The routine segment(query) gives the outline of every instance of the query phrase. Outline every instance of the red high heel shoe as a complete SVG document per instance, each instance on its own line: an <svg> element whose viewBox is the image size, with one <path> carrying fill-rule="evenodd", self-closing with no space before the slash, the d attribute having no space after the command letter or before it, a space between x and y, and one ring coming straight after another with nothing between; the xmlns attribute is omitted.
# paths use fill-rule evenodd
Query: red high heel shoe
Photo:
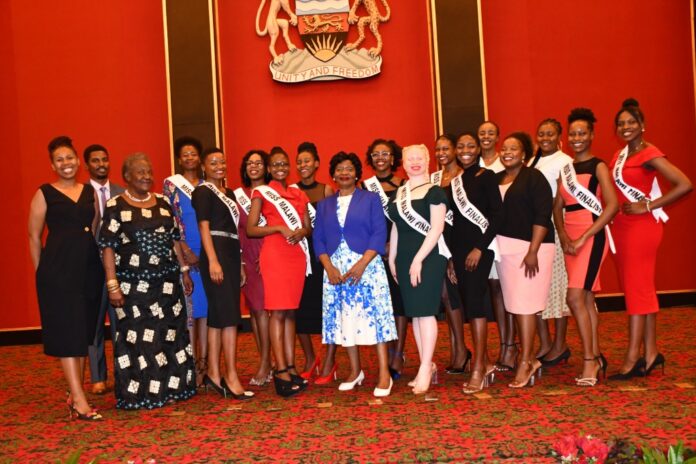
<svg viewBox="0 0 696 464"><path fill-rule="evenodd" d="M320 361L319 357L315 357L315 361L312 364L307 371L300 373L301 377L306 380L312 380L316 376L320 375Z"/></svg>
<svg viewBox="0 0 696 464"><path fill-rule="evenodd" d="M328 384L333 381L337 379L337 366L334 362L334 364L329 374L325 376L319 376L315 378L314 383L318 385L321 385Z"/></svg>

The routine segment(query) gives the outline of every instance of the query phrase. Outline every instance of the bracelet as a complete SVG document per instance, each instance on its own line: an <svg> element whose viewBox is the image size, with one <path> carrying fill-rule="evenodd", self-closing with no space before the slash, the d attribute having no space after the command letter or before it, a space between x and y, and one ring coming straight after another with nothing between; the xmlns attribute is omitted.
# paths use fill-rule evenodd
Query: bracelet
<svg viewBox="0 0 696 464"><path fill-rule="evenodd" d="M188 272L190 270L190 266L186 265L183 266L182 265L180 269L181 273Z"/></svg>
<svg viewBox="0 0 696 464"><path fill-rule="evenodd" d="M108 293L112 294L117 293L121 291L120 287L115 287L117 288L107 288L108 292Z"/></svg>
<svg viewBox="0 0 696 464"><path fill-rule="evenodd" d="M647 212L651 212L651 208L650 206L651 200L646 198L645 201L647 202L645 203L646 205Z"/></svg>
<svg viewBox="0 0 696 464"><path fill-rule="evenodd" d="M118 280L116 279L110 279L106 281L106 286L109 287L114 285L118 286L119 284Z"/></svg>

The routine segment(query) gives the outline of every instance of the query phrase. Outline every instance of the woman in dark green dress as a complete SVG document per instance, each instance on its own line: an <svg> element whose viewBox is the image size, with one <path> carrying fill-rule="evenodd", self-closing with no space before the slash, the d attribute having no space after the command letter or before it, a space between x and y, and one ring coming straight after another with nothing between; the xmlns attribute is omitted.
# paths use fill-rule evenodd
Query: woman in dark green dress
<svg viewBox="0 0 696 464"><path fill-rule="evenodd" d="M431 383L437 383L437 369L432 359L437 337L437 322L435 317L439 311L441 293L449 252L442 236L448 204L445 192L439 187L430 183L428 173L429 154L425 145L413 145L403 149L404 169L409 179L397 192L394 201L389 203L389 215L395 225L391 232L389 259L390 271L398 283L404 303L406 316L413 318L413 329L420 357L420 366L417 376L410 384L415 394L426 393Z"/></svg>

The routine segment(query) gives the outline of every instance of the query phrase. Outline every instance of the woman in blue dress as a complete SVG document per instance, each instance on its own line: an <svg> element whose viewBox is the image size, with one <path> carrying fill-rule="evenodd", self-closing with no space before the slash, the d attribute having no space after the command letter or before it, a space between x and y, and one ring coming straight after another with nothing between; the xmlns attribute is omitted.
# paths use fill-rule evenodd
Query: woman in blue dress
<svg viewBox="0 0 696 464"><path fill-rule="evenodd" d="M338 388L342 391L351 390L364 381L365 375L361 368L358 345L376 345L380 374L373 394L378 397L389 396L393 383L389 371L386 343L396 339L396 331L386 271L383 262L378 256L384 254L387 235L381 202L376 194L355 187L362 172L362 164L354 153L339 152L330 160L330 171L339 191L318 203L313 237L315 252L325 269L323 284L323 343L341 345L347 348L351 366L351 374Z"/></svg>
<svg viewBox="0 0 696 464"><path fill-rule="evenodd" d="M202 145L196 138L186 136L178 138L175 142L175 157L179 166L181 173L168 177L164 182L164 195L169 199L181 237L180 242L184 260L190 271L190 276L193 283L193 293L186 297L189 333L193 349L196 366L196 385L201 385L203 376L207 371L207 321L208 305L198 265L201 248L201 240L196 215L191 202L193 190L201 184L201 159Z"/></svg>

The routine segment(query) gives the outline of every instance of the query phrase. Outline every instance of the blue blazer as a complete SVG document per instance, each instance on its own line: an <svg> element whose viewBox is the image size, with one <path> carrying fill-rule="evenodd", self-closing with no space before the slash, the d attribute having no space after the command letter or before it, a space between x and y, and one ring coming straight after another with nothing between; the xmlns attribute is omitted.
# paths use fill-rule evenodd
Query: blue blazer
<svg viewBox="0 0 696 464"><path fill-rule="evenodd" d="M379 254L384 255L387 238L387 230L385 218L379 195L356 187L349 206L344 226L343 235L350 249L355 252L361 254L370 249L375 251ZM339 246L341 239L341 231L337 215L337 201L338 193L321 200L318 204L313 234L314 255L318 257L322 254L332 255Z"/></svg>

